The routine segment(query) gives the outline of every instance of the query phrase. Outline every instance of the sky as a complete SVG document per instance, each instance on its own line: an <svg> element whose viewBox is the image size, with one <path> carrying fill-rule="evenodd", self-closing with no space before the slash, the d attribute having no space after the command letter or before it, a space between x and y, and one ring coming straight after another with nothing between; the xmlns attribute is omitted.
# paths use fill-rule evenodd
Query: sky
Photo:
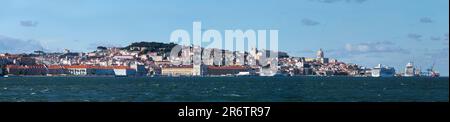
<svg viewBox="0 0 450 122"><path fill-rule="evenodd" d="M177 29L191 30L193 21L201 21L203 29L213 29L221 31L229 29L279 30L279 50L288 52L291 56L314 57L316 50L323 48L326 57L332 58L349 63L357 64L368 67L373 67L379 64L395 67L397 71L402 72L407 62L413 62L419 68L426 69L435 64L435 68L443 75L448 76L449 72L449 42L448 38L449 22L449 0L443 0L225 0L104 0L0 0L0 53L27 53L41 49L53 52L60 52L67 48L73 51L92 51L98 46L125 46L133 42L148 41L169 42L171 32Z"/></svg>

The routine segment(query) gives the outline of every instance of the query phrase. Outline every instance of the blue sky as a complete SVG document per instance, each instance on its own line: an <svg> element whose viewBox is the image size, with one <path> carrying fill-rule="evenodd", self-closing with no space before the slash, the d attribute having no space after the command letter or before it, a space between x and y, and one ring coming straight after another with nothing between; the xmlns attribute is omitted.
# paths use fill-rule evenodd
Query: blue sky
<svg viewBox="0 0 450 122"><path fill-rule="evenodd" d="M25 52L43 48L49 51L61 51L66 48L76 51L91 51L98 45L113 46L124 46L132 42L141 41L148 41L169 42L170 33L176 29L192 30L192 22L201 20L203 28L220 30L233 29L279 29L279 49L286 51L295 56L314 57L314 51L323 48L326 56L350 63L360 64L368 67L372 67L379 63L395 67L401 71L407 62L412 61L419 67L426 69L436 62L436 68L444 75L448 76L449 68L449 43L448 39L449 21L449 0L443 0L225 0L106 0L0 0L0 53L8 52L12 53Z"/></svg>

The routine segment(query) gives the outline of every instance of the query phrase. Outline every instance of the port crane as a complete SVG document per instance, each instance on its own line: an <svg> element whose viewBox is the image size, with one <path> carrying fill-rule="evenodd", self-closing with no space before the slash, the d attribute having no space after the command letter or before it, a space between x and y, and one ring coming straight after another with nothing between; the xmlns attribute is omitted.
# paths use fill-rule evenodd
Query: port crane
<svg viewBox="0 0 450 122"><path fill-rule="evenodd" d="M427 70L429 76L434 77L439 77L440 74L434 70L435 64L434 62L433 65L428 69Z"/></svg>

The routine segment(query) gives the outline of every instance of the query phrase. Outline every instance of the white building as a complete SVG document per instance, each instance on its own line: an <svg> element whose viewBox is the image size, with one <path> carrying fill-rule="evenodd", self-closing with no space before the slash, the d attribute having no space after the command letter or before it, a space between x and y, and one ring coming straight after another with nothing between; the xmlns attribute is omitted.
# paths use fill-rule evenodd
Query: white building
<svg viewBox="0 0 450 122"><path fill-rule="evenodd" d="M155 61L163 61L163 57L161 56L155 56L151 58Z"/></svg>
<svg viewBox="0 0 450 122"><path fill-rule="evenodd" d="M319 48L319 50L316 55L317 55L317 58L324 58L324 53L321 48L320 50Z"/></svg>
<svg viewBox="0 0 450 122"><path fill-rule="evenodd" d="M76 75L80 76L81 74L81 76L86 75L93 74L94 71L92 67L84 65L76 65L72 66L64 66L71 75Z"/></svg>
<svg viewBox="0 0 450 122"><path fill-rule="evenodd" d="M114 56L113 59L118 60L130 60L134 59L134 56L130 55L124 55L120 56Z"/></svg>
<svg viewBox="0 0 450 122"><path fill-rule="evenodd" d="M116 76L131 76L135 75L136 71L132 69L121 68L117 68L113 70L115 71L114 72Z"/></svg>

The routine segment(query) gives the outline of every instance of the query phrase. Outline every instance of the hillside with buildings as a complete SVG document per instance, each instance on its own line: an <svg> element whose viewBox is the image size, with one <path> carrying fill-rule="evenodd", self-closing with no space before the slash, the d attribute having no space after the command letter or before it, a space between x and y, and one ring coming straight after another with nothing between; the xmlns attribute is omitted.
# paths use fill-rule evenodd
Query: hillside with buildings
<svg viewBox="0 0 450 122"><path fill-rule="evenodd" d="M183 46L172 43L146 42L137 42L125 47L109 47L99 46L96 51L88 52L72 52L68 49L63 52L50 52L36 51L30 54L0 54L0 75L11 75L22 76L33 75L56 76L150 76L229 76L252 75L261 75L267 65L261 62L262 56L272 52L267 50L263 50L253 49L249 52L230 51L226 50L205 48L199 48L203 54L209 54L208 56L204 55L201 64L193 65L194 53L194 49L199 47L189 46ZM268 59L270 61L277 61L277 74L285 76L372 76L376 77L401 76L413 76L424 75L411 66L402 74L398 73L392 68L386 70L381 66L373 68L368 68L356 65L338 61L338 60L325 57L324 53L321 49L317 51L316 57L290 57L287 53L279 52L277 57ZM176 46L180 46L185 50L179 51L177 56L170 56L170 52ZM427 75L438 75L435 71L431 70ZM220 60L214 60L214 57L219 57Z"/></svg>

